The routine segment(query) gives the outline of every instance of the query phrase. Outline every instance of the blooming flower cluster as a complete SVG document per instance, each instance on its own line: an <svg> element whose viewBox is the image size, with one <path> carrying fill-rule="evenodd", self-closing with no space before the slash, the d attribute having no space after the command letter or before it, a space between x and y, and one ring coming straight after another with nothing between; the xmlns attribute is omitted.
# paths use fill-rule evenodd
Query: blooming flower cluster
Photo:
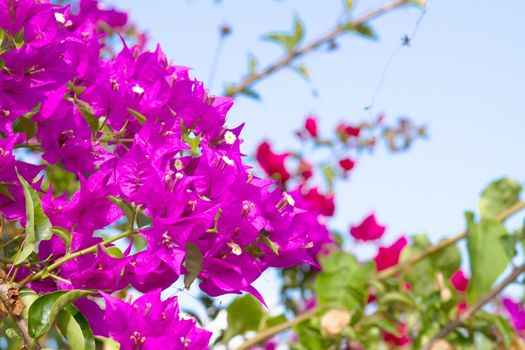
<svg viewBox="0 0 525 350"><path fill-rule="evenodd" d="M119 54L108 57L102 53L107 45L103 28L117 29L127 23L126 15L112 10L101 10L95 0L81 0L78 13L73 14L68 6L53 5L47 1L21 0L0 0L0 214L10 221L26 222L26 206L23 188L17 176L24 178L41 197L43 211L53 226L65 229L71 236L70 247L56 235L38 245L38 257L51 263L68 254L99 244L102 240L95 231L126 223L131 231L146 239L147 246L138 252L131 246L119 257L99 245L97 252L81 255L63 264L55 272L59 279L34 280L30 285L33 289L46 292L58 289L94 289L105 293L105 316L95 303L80 300L77 305L93 324L108 326L94 328L95 333L107 333L125 349L164 347L201 349L206 347L210 333L196 329L194 320L180 320L176 298L160 302L160 292L184 275L188 287L196 277L200 280L200 289L210 295L249 292L262 299L252 284L267 267L286 267L304 263L316 265L314 257L330 238L326 227L318 222L318 211L308 211L309 205L298 192L283 193L276 182L256 177L242 159L240 134L242 127L225 127L226 114L234 102L229 98L210 96L202 83L191 78L188 68L171 65L159 47L151 53L140 46L127 47L125 41ZM53 195L53 184L44 192L38 174L45 176L47 167L56 164L76 175L81 187L73 194ZM129 285L146 294L131 305L109 295ZM278 159L264 170L279 173L283 182L287 176ZM32 272L23 266L16 279L31 276ZM334 211L329 205L319 210L328 215ZM138 217L147 217L146 223L139 222Z"/></svg>

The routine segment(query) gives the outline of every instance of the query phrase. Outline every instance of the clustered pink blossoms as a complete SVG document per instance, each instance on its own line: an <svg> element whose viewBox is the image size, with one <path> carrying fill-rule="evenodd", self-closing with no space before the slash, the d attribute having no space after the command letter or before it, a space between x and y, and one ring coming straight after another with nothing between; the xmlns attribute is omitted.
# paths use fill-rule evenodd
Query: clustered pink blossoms
<svg viewBox="0 0 525 350"><path fill-rule="evenodd" d="M125 349L143 348L200 349L207 347L210 333L196 328L195 321L180 319L176 297L161 302L160 292L188 273L186 262L187 246L202 255L201 269L197 273L201 290L212 296L233 293L249 292L263 300L252 284L267 267L287 267L304 263L316 265L315 256L331 237L319 216L333 214L332 208L313 210L300 191L282 192L276 182L257 178L242 160L239 135L243 126L229 128L225 126L226 115L232 104L231 98L209 96L202 83L191 78L188 68L171 65L159 47L152 53L140 45L126 47L113 57L101 53L107 46L103 27L117 29L126 24L127 15L111 10L100 10L96 0L81 0L78 13L72 14L68 6L53 5L44 0L0 0L0 27L3 31L0 49L0 170L0 214L10 221L26 222L24 193L17 172L41 194L42 207L51 224L68 230L72 234L71 253L100 243L102 239L94 232L123 221L125 214L115 200L141 210L152 222L136 229L147 241L147 248L136 253L130 246L120 258L99 247L97 253L83 255L65 263L55 272L61 280L47 278L30 284L33 290L47 292L59 289L94 289L100 291L106 302L105 312L92 300L82 299L75 304L91 322L95 334L112 337ZM43 194L41 176L49 164L58 164L77 176L81 188L71 196L64 194L54 198L51 187ZM41 260L55 261L67 253L66 245L58 236L39 244L38 255ZM129 285L146 294L130 304L109 295ZM21 267L16 279L23 279L33 272ZM31 149L32 163L26 162L25 148Z"/></svg>

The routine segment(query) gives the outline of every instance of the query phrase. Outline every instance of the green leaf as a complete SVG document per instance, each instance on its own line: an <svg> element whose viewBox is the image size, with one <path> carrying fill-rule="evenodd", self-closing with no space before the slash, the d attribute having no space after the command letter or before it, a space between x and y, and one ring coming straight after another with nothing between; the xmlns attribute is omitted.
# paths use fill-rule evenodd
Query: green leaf
<svg viewBox="0 0 525 350"><path fill-rule="evenodd" d="M435 277L438 272L443 274L446 279L452 276L459 268L461 264L461 255L456 243L443 249L437 251L427 256L416 264L412 264L404 271L403 276L411 285L414 291L422 295L428 296L436 291ZM426 234L420 233L412 236L412 240L413 244L404 248L401 257L401 261L406 261L415 255L419 254L429 248L431 244Z"/></svg>
<svg viewBox="0 0 525 350"><path fill-rule="evenodd" d="M54 226L50 228L51 232L56 235L63 241L66 246L67 251L69 252L71 246L72 238L72 234L66 229L62 227L56 226Z"/></svg>
<svg viewBox="0 0 525 350"><path fill-rule="evenodd" d="M467 245L470 260L471 276L471 280L467 291L468 303L473 304L482 295L491 289L492 285L505 269L509 263L510 259L503 244L502 238L508 235L507 230L501 222L493 219L483 219L478 223L474 223L474 216L471 212L466 214L468 228Z"/></svg>
<svg viewBox="0 0 525 350"><path fill-rule="evenodd" d="M202 270L203 262L203 256L201 252L197 246L190 242L187 242L186 247L186 254L184 264L184 266L187 272L184 276L184 281L185 287L188 291L192 284L198 276Z"/></svg>
<svg viewBox="0 0 525 350"><path fill-rule="evenodd" d="M80 350L95 350L95 339L93 333L87 320L78 309L71 305L67 305L64 310L60 311L56 319L57 326L60 332L67 340L71 349Z"/></svg>
<svg viewBox="0 0 525 350"><path fill-rule="evenodd" d="M30 336L36 339L49 332L59 313L73 302L92 293L93 292L82 290L71 290L69 291L57 291L43 295L33 302L29 309L28 316L28 329Z"/></svg>
<svg viewBox="0 0 525 350"><path fill-rule="evenodd" d="M350 310L357 311L363 308L367 300L367 284L369 279L373 273L374 267L372 263L362 264L358 262L356 258L349 254L341 251L336 251L321 260L322 270L318 275L315 281L315 289L320 305L324 305L330 307L342 307Z"/></svg>
<svg viewBox="0 0 525 350"><path fill-rule="evenodd" d="M12 200L15 201L15 199L12 195L8 188L9 187L16 187L16 185L14 184L9 183L5 182L0 182L0 194L2 194Z"/></svg>
<svg viewBox="0 0 525 350"><path fill-rule="evenodd" d="M29 140L36 135L37 131L37 124L33 121L24 117L20 117L14 121L13 124L13 130L17 133L24 133L26 136L26 140Z"/></svg>
<svg viewBox="0 0 525 350"><path fill-rule="evenodd" d="M475 320L481 320L487 322L487 330L490 336L493 336L495 329L499 335L505 349L511 349L512 340L515 335L514 330L506 319L500 315L498 315L486 312L483 310L481 310L475 314Z"/></svg>
<svg viewBox="0 0 525 350"><path fill-rule="evenodd" d="M241 297L237 297L227 308L227 329L226 329L223 341L226 342L237 335L241 335L249 331L258 329L264 314L262 307L260 302L250 294L247 294Z"/></svg>
<svg viewBox="0 0 525 350"><path fill-rule="evenodd" d="M365 24L360 24L356 26L350 21L343 27L347 30L371 39L376 39L377 35L371 27Z"/></svg>
<svg viewBox="0 0 525 350"><path fill-rule="evenodd" d="M389 292L385 294L378 298L378 302L380 306L386 306L392 304L404 304L409 306L413 306L414 302L405 294L397 292Z"/></svg>
<svg viewBox="0 0 525 350"><path fill-rule="evenodd" d="M98 120L94 114L94 112L91 106L87 103L83 101L76 98L75 97L74 101L77 108L81 113L86 121L90 129L92 134L95 135L99 132L99 124Z"/></svg>
<svg viewBox="0 0 525 350"><path fill-rule="evenodd" d="M311 76L309 71L306 67L301 65L302 66L299 66L295 67L295 71L300 75L307 81L309 81L311 80Z"/></svg>
<svg viewBox="0 0 525 350"><path fill-rule="evenodd" d="M343 1L345 8L346 11L351 11L353 7L353 0L343 0Z"/></svg>
<svg viewBox="0 0 525 350"><path fill-rule="evenodd" d="M426 6L427 0L406 0L408 4L409 3L410 3L423 8L424 7Z"/></svg>
<svg viewBox="0 0 525 350"><path fill-rule="evenodd" d="M518 202L519 200L522 187L516 180L508 178L503 178L492 183L483 191L478 205L481 217L482 218L495 218L500 214Z"/></svg>
<svg viewBox="0 0 525 350"><path fill-rule="evenodd" d="M135 210L132 204L122 198L111 195L108 195L108 199L120 208L125 215L128 221L128 223L132 223L135 214L134 211Z"/></svg>
<svg viewBox="0 0 525 350"><path fill-rule="evenodd" d="M256 73L257 69L257 61L254 55L253 54L249 54L248 57L249 75L252 76Z"/></svg>
<svg viewBox="0 0 525 350"><path fill-rule="evenodd" d="M323 168L323 174L328 185L329 189L333 189L334 181L337 175L337 174L333 167L327 166Z"/></svg>
<svg viewBox="0 0 525 350"><path fill-rule="evenodd" d="M42 209L42 204L36 191L28 184L24 178L17 173L18 179L22 185L25 199L26 215L25 237L22 249L16 258L13 264L17 265L23 262L30 256L33 251L38 251L38 247L37 243L43 240L51 239L52 233L50 229L52 225Z"/></svg>
<svg viewBox="0 0 525 350"><path fill-rule="evenodd" d="M21 48L24 44L24 28L23 28L18 31L13 39L14 44L17 49Z"/></svg>
<svg viewBox="0 0 525 350"><path fill-rule="evenodd" d="M25 306L25 307L22 314L23 318L27 320L28 316L29 310L34 301L38 300L38 294L37 294L32 290L28 288L24 288L19 291L19 293L21 298Z"/></svg>
<svg viewBox="0 0 525 350"><path fill-rule="evenodd" d="M129 108L128 107L128 112L138 120L136 121L140 121L138 122L143 125L146 121L147 120L146 116L145 116L141 113L133 109Z"/></svg>
<svg viewBox="0 0 525 350"><path fill-rule="evenodd" d="M263 37L268 40L274 41L283 46L287 51L291 51L295 49L302 40L304 36L304 27L300 19L296 17L294 21L294 28L293 32L289 34L287 33L279 33L269 34Z"/></svg>

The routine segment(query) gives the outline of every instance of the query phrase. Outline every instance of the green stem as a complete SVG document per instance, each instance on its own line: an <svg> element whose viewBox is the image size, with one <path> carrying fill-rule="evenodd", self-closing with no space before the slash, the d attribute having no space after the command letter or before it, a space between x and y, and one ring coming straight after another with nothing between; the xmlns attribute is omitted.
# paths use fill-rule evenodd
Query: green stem
<svg viewBox="0 0 525 350"><path fill-rule="evenodd" d="M67 262L83 255L97 252L99 246L105 246L122 238L127 237L131 235L137 231L135 230L129 230L110 238L100 243L84 249L79 251L77 251L63 257L47 267L47 272L50 272ZM21 286L23 286L28 283L39 278L43 275L44 271L45 270L41 270L36 273L27 277L18 284Z"/></svg>

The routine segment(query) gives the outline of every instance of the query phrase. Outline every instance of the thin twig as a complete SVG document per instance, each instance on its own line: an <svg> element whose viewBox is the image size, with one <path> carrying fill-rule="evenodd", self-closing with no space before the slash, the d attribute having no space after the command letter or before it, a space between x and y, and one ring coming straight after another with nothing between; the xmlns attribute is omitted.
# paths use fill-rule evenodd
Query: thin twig
<svg viewBox="0 0 525 350"><path fill-rule="evenodd" d="M322 46L323 44L331 42L339 36L348 31L347 28L348 23L343 23L338 25L329 33L315 40L309 44L300 48L295 49L289 52L275 62L271 64L261 71L248 75L237 85L230 87L226 93L227 96L232 96L247 91L251 85L262 80L274 72L289 66L297 59L305 54L315 50ZM392 2L375 9L352 21L349 22L356 27L389 11L410 3L408 0L396 0Z"/></svg>
<svg viewBox="0 0 525 350"><path fill-rule="evenodd" d="M473 305L461 314L454 320L449 323L443 328L424 346L423 350L430 350L435 342L447 336L458 327L469 319L486 304L494 298L504 289L516 279L521 274L525 271L525 264L513 269L512 273L506 278L496 287L488 292L483 296Z"/></svg>

